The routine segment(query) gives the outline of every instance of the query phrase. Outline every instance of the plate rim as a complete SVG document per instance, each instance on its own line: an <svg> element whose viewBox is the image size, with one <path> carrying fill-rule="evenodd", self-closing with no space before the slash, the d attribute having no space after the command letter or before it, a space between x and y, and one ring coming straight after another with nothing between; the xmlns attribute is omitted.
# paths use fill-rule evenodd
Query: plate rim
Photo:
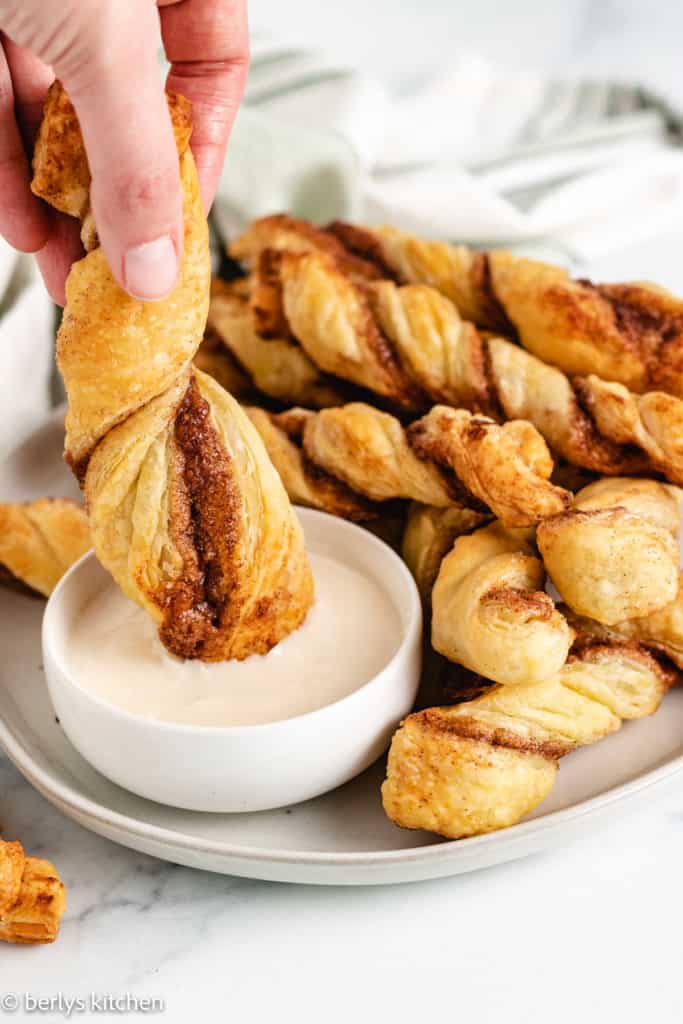
<svg viewBox="0 0 683 1024"><path fill-rule="evenodd" d="M0 718L0 743L10 759L23 776L51 802L67 813L66 809L109 828L113 827L138 839L176 847L186 851L256 863L270 862L284 865L339 866L386 865L437 860L445 856L487 849L492 846L533 839L541 833L554 831L562 826L605 809L683 771L683 753L617 786L575 804L494 832L455 840L443 840L417 847L374 851L350 851L276 850L254 846L243 846L210 839L199 839L188 833L142 821L81 794L40 767L14 734L5 721Z"/></svg>
<svg viewBox="0 0 683 1024"><path fill-rule="evenodd" d="M683 752L587 799L512 826L482 835L455 840L442 839L420 846L392 850L352 851L279 850L254 846L242 846L215 839L200 838L176 829L152 824L109 807L104 803L80 793L74 786L56 779L53 772L40 766L18 734L4 719L0 717L0 745L22 776L59 810L83 826L111 838L111 832L171 849L254 865L265 864L338 868L392 866L423 863L435 865L445 860L455 863L463 859L468 865L467 870L512 858L506 857L487 859L484 851L520 846L538 849L542 845L533 841L544 834L551 835L580 820L609 809L615 804L626 801L683 771ZM25 430L6 454L7 461L39 431L63 422L66 405L61 403L39 424ZM472 862L471 854L481 852L482 857Z"/></svg>

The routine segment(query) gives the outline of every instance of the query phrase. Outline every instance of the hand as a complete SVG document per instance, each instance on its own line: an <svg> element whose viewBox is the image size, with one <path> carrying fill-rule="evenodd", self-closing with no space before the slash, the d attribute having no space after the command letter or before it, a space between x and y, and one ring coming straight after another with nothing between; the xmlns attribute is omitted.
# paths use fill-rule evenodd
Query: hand
<svg viewBox="0 0 683 1024"><path fill-rule="evenodd" d="M116 280L133 296L151 300L167 296L176 281L182 250L182 202L177 154L158 67L159 30L171 68L166 88L183 94L193 102L194 128L191 143L199 174L205 208L209 209L219 180L226 144L242 95L248 64L247 0L84 0L0 0L0 232L15 248L35 253L52 299L63 305L65 280L71 262L82 254L76 223L49 210L29 192L30 171L26 153L32 146L40 121L44 96L55 74L62 80L79 116L92 176L91 204L102 248Z"/></svg>

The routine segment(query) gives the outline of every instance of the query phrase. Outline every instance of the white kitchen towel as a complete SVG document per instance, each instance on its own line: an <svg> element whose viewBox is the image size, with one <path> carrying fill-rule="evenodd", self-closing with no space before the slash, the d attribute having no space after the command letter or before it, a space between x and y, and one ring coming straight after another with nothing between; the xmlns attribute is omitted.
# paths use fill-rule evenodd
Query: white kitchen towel
<svg viewBox="0 0 683 1024"><path fill-rule="evenodd" d="M282 208L320 220L336 216L355 216L372 222L389 221L418 233L461 240L480 245L548 244L577 261L590 259L657 232L683 213L683 151L679 151L680 123L661 101L639 88L604 82L556 82L532 71L515 73L466 55L418 89L393 95L371 76L333 64L319 56L256 37L244 107L238 117L216 207L218 226L228 235L247 218Z"/></svg>
<svg viewBox="0 0 683 1024"><path fill-rule="evenodd" d="M53 356L56 310L45 289L32 258L18 254L0 238L0 459L4 458L7 452L25 432L40 424L50 410L52 399Z"/></svg>

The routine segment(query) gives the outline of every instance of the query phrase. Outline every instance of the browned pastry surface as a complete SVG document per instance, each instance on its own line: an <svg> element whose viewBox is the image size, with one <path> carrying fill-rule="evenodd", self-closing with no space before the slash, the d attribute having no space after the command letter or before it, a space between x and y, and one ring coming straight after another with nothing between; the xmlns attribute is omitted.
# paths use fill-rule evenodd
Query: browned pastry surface
<svg viewBox="0 0 683 1024"><path fill-rule="evenodd" d="M612 478L591 484L576 495L572 509L538 525L537 544L551 579L564 600L575 612L607 625L650 615L674 601L677 591L680 555L678 541L680 518L677 488L647 479Z"/></svg>
<svg viewBox="0 0 683 1024"><path fill-rule="evenodd" d="M267 255L269 304L277 308L280 327L299 342L313 362L322 369L367 388L399 408L423 410L436 402L463 407L502 419L529 419L564 460L597 473L613 475L657 470L674 482L683 482L683 449L677 439L683 435L683 402L664 393L662 381L647 378L641 388L628 379L632 389L600 379L601 361L589 359L571 368L537 344L524 348L502 337L481 335L467 318L494 330L510 331L510 323L494 296L489 257L443 243L428 243L419 271L400 261L386 239L395 239L399 250L404 236L387 228L369 235L368 230L337 225L328 233L288 217L286 232L277 216L256 222L230 249L252 268L253 289L257 291ZM567 325L561 321L553 344L561 353L572 348ZM497 253L501 279L510 272L507 260L528 272L528 262ZM349 271L349 257L370 262L374 272ZM548 268L563 279L572 292L574 285L562 270ZM530 307L540 300L532 284L528 286ZM278 273L281 295L276 296ZM458 282L449 289L444 282Z"/></svg>
<svg viewBox="0 0 683 1024"><path fill-rule="evenodd" d="M538 805L552 789L558 770L558 759L579 746L595 742L620 728L622 720L642 717L656 711L666 691L678 679L677 673L666 667L637 643L581 644L557 675L539 684L523 686L493 686L473 700L446 707L435 707L409 715L393 738L382 795L385 811L395 823L405 828L424 829L452 838L477 835L513 825Z"/></svg>
<svg viewBox="0 0 683 1024"><path fill-rule="evenodd" d="M458 536L441 563L431 594L431 638L435 650L453 661L490 680L509 685L533 685L554 675L563 667L574 635L565 618L554 606L553 599L543 590L546 579L545 569L530 545L530 531L506 530L498 521L468 534Z"/></svg>
<svg viewBox="0 0 683 1024"><path fill-rule="evenodd" d="M71 500L62 498L41 498L31 502L0 504L0 580L11 586L15 582L22 584L31 591L49 596L61 577L91 546L87 517L83 508Z"/></svg>
<svg viewBox="0 0 683 1024"><path fill-rule="evenodd" d="M407 429L394 417L362 402L318 411L295 409L272 416L260 410L250 414L293 500L352 518L366 518L376 510L376 503L396 499L408 499L437 507L456 506L486 512L488 508L508 526L528 526L569 507L572 494L548 482L553 465L544 441L530 424L510 422L501 426L483 416L439 406ZM354 494L362 499L359 505L350 500Z"/></svg>
<svg viewBox="0 0 683 1024"><path fill-rule="evenodd" d="M158 624L161 640L176 656L214 661L264 653L301 624L313 600L313 582L299 523L257 432L233 398L212 379L191 366L204 334L209 301L210 269L207 225L189 141L192 114L188 102L171 96L169 104L176 131L183 193L184 247L178 283L167 299L145 303L128 296L114 280L93 230L88 238L94 248L72 266L66 283L67 301L58 337L58 360L68 395L66 455L84 488L94 551L128 597L140 604ZM78 123L59 82L50 91L36 148L34 190L49 201L83 188L82 143ZM69 211L83 214L84 204L69 202Z"/></svg>
<svg viewBox="0 0 683 1024"><path fill-rule="evenodd" d="M267 339L256 330L253 312L241 281L228 283L214 278L212 285L206 337L199 351L200 356L210 343L214 359L213 364L199 366L221 381L219 374L224 374L237 365L253 390L286 404L295 404L318 409L345 401L345 388L321 372L297 343L287 336L279 337L272 334ZM238 394L232 386L227 388L234 394ZM223 365L219 357L224 354Z"/></svg>
<svg viewBox="0 0 683 1024"><path fill-rule="evenodd" d="M332 234L344 242L358 258L374 256L401 283L428 283L453 300L464 316L485 329L509 333L512 326L526 349L571 375L595 374L607 380L622 382L633 391L661 390L683 397L683 301L650 283L597 284L584 280L573 280L565 269L497 250L479 254L465 247L418 239L391 227L349 230L346 225L332 225Z"/></svg>
<svg viewBox="0 0 683 1024"><path fill-rule="evenodd" d="M0 941L21 944L40 944L53 942L57 937L61 919L66 907L66 890L53 865L46 860L26 856L20 842L6 842L0 839Z"/></svg>

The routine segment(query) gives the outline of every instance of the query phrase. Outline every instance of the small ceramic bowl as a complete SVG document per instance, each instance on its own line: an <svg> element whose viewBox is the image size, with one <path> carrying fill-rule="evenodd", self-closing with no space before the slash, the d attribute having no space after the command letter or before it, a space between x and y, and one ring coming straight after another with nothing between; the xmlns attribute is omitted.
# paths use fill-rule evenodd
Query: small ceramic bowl
<svg viewBox="0 0 683 1024"><path fill-rule="evenodd" d="M339 786L364 770L383 753L399 720L411 710L417 690L421 664L421 607L414 580L401 559L382 541L358 526L319 512L301 509L299 513L308 544L333 553L335 557L361 568L381 585L397 610L401 625L401 640L394 656L376 676L340 701L288 720L249 726L203 726L167 723L125 711L83 688L69 666L66 644L69 628L85 602L102 588L107 575L91 552L76 563L62 579L46 605L42 636L45 669L52 702L64 731L78 752L107 778L142 797L184 809L215 812L243 812L269 809L307 800Z"/></svg>

